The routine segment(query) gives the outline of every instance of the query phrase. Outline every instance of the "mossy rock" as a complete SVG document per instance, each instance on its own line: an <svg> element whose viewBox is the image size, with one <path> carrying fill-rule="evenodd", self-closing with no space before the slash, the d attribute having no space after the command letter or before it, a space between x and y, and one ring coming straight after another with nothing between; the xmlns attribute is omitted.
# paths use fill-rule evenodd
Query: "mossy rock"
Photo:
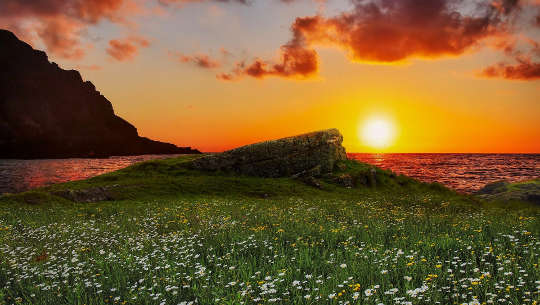
<svg viewBox="0 0 540 305"><path fill-rule="evenodd" d="M330 129L281 139L263 142L245 146L218 154L205 156L193 161L192 165L194 169L209 171L221 171L250 176L274 178L279 177L290 177L318 167L321 173L332 172L337 162L347 159L346 152L342 145L343 137L337 129Z"/></svg>
<svg viewBox="0 0 540 305"><path fill-rule="evenodd" d="M488 184L483 188L475 193L481 197L481 198L492 201L507 202L516 202L514 201L531 203L540 205L540 179L538 178L533 180L514 183L510 183L506 181L500 181Z"/></svg>

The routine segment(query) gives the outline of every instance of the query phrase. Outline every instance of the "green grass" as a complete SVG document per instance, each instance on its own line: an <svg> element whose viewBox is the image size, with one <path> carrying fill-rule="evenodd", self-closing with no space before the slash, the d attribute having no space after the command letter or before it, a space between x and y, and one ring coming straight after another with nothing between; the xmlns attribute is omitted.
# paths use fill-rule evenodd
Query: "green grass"
<svg viewBox="0 0 540 305"><path fill-rule="evenodd" d="M539 299L540 283L540 225L538 208L526 205L513 208L493 206L469 196L463 196L436 184L425 184L377 168L374 183L367 181L372 167L356 162L345 162L337 174L321 178L323 188L319 190L292 179L268 179L236 176L226 173L207 173L191 170L188 165L190 157L174 159L145 162L120 171L86 180L48 187L0 199L0 304L178 304L194 302L201 304L404 304L458 304L491 301L495 304L530 304ZM96 203L74 203L53 194L64 189L83 189L112 185L115 200ZM358 187L344 188L334 182L335 176L350 174Z"/></svg>
<svg viewBox="0 0 540 305"><path fill-rule="evenodd" d="M523 185L527 184L540 185L540 178L535 178L537 179L528 180L515 183L513 183L508 186L511 188L515 188L517 186Z"/></svg>

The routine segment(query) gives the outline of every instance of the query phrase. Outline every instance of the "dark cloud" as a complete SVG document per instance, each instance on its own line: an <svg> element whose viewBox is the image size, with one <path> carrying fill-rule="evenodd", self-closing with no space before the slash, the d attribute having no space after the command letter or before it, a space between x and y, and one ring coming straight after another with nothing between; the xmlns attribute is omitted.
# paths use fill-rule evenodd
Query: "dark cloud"
<svg viewBox="0 0 540 305"><path fill-rule="evenodd" d="M292 28L295 36L302 36L310 45L317 44L328 44L338 46L348 51L353 59L361 61L391 62L403 60L412 57L438 57L446 55L459 55L478 44L482 39L502 31L501 26L507 15L511 14L517 7L517 0L511 0L496 2L490 1L476 7L474 14L465 15L462 11L467 10L461 7L464 2L456 0L394 0L368 1L354 0L355 5L353 10L332 18L326 18L319 16L298 18Z"/></svg>
<svg viewBox="0 0 540 305"><path fill-rule="evenodd" d="M55 17L61 15L67 16L82 21L95 24L103 18L107 18L113 20L120 18L119 12L120 8L124 5L127 0L72 0L68 1L64 0L2 0L0 3L0 16L5 17L26 17L30 16L41 17Z"/></svg>
<svg viewBox="0 0 540 305"><path fill-rule="evenodd" d="M482 70L478 75L489 78L501 78L511 80L535 80L540 79L540 42L534 40L526 37L525 41L527 46L526 51L523 51L524 48L518 49L514 47L505 52L507 56L513 59L514 63L510 64L505 62L501 62L488 67Z"/></svg>
<svg viewBox="0 0 540 305"><path fill-rule="evenodd" d="M459 55L474 49L480 45L485 39L507 34L511 30L513 21L521 7L518 0L488 0L474 3L456 0L352 0L353 5L352 9L337 16L328 18L320 15L297 18L291 27L292 39L281 48L281 60L274 63L257 59L250 63L240 62L232 72L221 79L229 79L239 77L244 75L259 78L267 76L296 77L313 75L317 70L318 57L314 47L319 45L336 47L347 51L353 61L386 63L401 61L411 58L436 58L451 55Z"/></svg>
<svg viewBox="0 0 540 305"><path fill-rule="evenodd" d="M501 63L487 67L480 74L485 77L490 78L501 78L511 80L536 80L540 79L540 62L534 62L529 59L521 59L515 64L511 64Z"/></svg>

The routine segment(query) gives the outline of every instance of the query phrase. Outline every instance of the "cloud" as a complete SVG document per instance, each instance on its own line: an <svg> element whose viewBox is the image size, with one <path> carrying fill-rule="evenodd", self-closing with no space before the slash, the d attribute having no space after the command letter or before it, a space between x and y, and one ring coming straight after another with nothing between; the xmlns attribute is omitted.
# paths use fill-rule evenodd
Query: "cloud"
<svg viewBox="0 0 540 305"><path fill-rule="evenodd" d="M359 61L392 62L399 61L412 57L435 57L461 54L494 31L489 18L483 17L464 17L456 12L449 12L443 0L434 0L417 5L419 1L405 0L384 6L378 6L373 4L363 5L357 5L355 11L330 19L326 19L320 16L302 18L298 18L293 26L294 34L303 36L311 44L333 45L347 50L352 58Z"/></svg>
<svg viewBox="0 0 540 305"><path fill-rule="evenodd" d="M514 64L510 64L505 62L501 62L490 66L482 70L477 74L482 77L491 78L501 78L511 80L535 80L540 79L540 43L530 38L524 38L525 43L529 46L528 51L523 51L523 48L519 49L514 46L518 43L515 43L510 47L505 48L505 54L514 60Z"/></svg>
<svg viewBox="0 0 540 305"><path fill-rule="evenodd" d="M84 57L85 53L84 49L81 46L77 34L81 27L79 23L70 20L66 18L53 18L41 24L35 29L37 33L47 47L48 51L66 59L78 60Z"/></svg>
<svg viewBox="0 0 540 305"><path fill-rule="evenodd" d="M84 48L80 41L88 26L93 25L105 20L115 23L127 24L126 17L138 11L138 4L133 0L14 0L0 0L0 26L5 27L13 31L19 36L31 43L36 37L41 39L49 52L59 57L76 60L84 57Z"/></svg>
<svg viewBox="0 0 540 305"><path fill-rule="evenodd" d="M517 64L511 65L512 64L501 63L487 67L479 75L489 78L501 78L511 80L536 80L540 79L540 62L534 62L529 59L520 59Z"/></svg>
<svg viewBox="0 0 540 305"><path fill-rule="evenodd" d="M266 61L258 58L248 63L244 61L237 64L232 73L222 74L218 78L228 80L246 76L261 78L268 76L293 77L309 77L317 72L318 56L314 48L318 46L331 46L346 51L352 61L374 63L389 63L403 61L413 58L437 58L447 56L457 56L478 49L486 39L508 34L513 30L513 22L521 8L519 0L484 0L477 2L469 2L458 0L352 0L353 9L333 17L326 17L319 15L296 18L291 27L292 39L280 48L280 61Z"/></svg>
<svg viewBox="0 0 540 305"><path fill-rule="evenodd" d="M105 20L120 25L130 27L136 26L129 20L133 15L142 14L162 14L163 10L158 6L151 6L160 3L164 7L174 4L178 5L201 2L228 3L238 3L247 5L256 0L0 0L0 27L13 31L19 37L32 44L38 38L44 43L48 52L59 57L74 60L82 59L85 54L85 47L81 42L82 38L86 35L88 27L95 25ZM278 0L282 2L291 2L286 0Z"/></svg>
<svg viewBox="0 0 540 305"><path fill-rule="evenodd" d="M0 3L0 17L11 16L27 17L31 16L38 17L53 17L61 15L69 16L71 18L95 24L103 18L107 18L113 20L118 18L118 12L123 5L125 0L74 0L70 1L58 0L3 0Z"/></svg>
<svg viewBox="0 0 540 305"><path fill-rule="evenodd" d="M314 50L304 47L302 43L291 41L290 43L281 47L280 55L281 59L275 63L267 62L260 59L256 59L248 65L245 61L237 62L235 69L229 73L222 73L217 76L218 79L228 81L237 79L243 76L249 76L254 78L261 79L270 76L276 76L290 78L307 78L315 74L318 70L318 65L317 54Z"/></svg>
<svg viewBox="0 0 540 305"><path fill-rule="evenodd" d="M345 51L353 62L388 63L403 61L413 58L438 58L446 56L455 56L474 51L486 45L496 48L517 62L524 54L518 54L514 45L506 42L506 49L489 44L489 40L507 36L511 41L517 34L517 19L523 11L528 12L531 7L535 10L528 14L531 20L526 20L529 27L540 24L540 17L537 10L540 6L540 0L349 0L352 5L346 12L333 16L316 15L296 18L291 27L291 39L279 48L275 59L263 59L258 57L237 61L230 72L219 74L218 79L231 80L246 76L261 79L267 77L308 78L316 74L319 68L319 56L314 48L322 46L334 47ZM125 26L132 26L129 18L147 9L139 7L140 3L150 4L162 3L156 8L200 2L249 4L258 0L0 0L0 25L14 31L21 38L30 42L38 38L45 44L47 51L58 57L77 60L83 57L88 46L81 42L90 26L106 21ZM133 59L145 43L132 38L111 40L106 52L113 58L120 61ZM217 68L223 63L203 54L185 56L184 62L191 62L202 68ZM298 0L272 0L276 2L289 3ZM531 64L536 61L536 57L529 55ZM325 0L314 0L323 4Z"/></svg>
<svg viewBox="0 0 540 305"><path fill-rule="evenodd" d="M205 54L186 55L182 53L178 52L169 52L169 56L175 60L182 63L192 63L201 68L207 69L211 69L220 67L221 63L217 60L210 57L209 55Z"/></svg>
<svg viewBox="0 0 540 305"><path fill-rule="evenodd" d="M169 5L174 4L178 4L180 5L190 3L214 2L217 3L238 3L246 5L252 4L251 3L256 0L158 0L159 3L166 6ZM277 0L280 2L287 3L291 3L299 0ZM320 0L316 0L317 2L322 1ZM265 1L269 1L267 0L262 0Z"/></svg>
<svg viewBox="0 0 540 305"><path fill-rule="evenodd" d="M232 56L232 53L226 49L222 47L223 48L219 48L221 49L219 50L222 56L227 58L228 57Z"/></svg>
<svg viewBox="0 0 540 305"><path fill-rule="evenodd" d="M148 47L150 44L150 42L144 38L136 36L132 36L124 39L117 39L109 41L109 46L106 51L114 60L121 61L129 61L134 59L138 55L138 51L140 47Z"/></svg>
<svg viewBox="0 0 540 305"><path fill-rule="evenodd" d="M161 4L165 5L176 4L195 3L206 2L218 2L225 3L234 2L243 4L247 4L251 1L247 0L158 0Z"/></svg>

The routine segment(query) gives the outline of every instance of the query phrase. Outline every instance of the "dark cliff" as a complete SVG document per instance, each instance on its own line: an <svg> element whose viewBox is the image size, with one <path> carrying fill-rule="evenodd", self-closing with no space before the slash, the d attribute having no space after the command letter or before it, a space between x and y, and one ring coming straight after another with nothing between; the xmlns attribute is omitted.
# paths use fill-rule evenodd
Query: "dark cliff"
<svg viewBox="0 0 540 305"><path fill-rule="evenodd" d="M78 71L60 69L56 63L50 63L45 52L35 50L29 45L21 41L11 32L0 29L0 158L40 158L83 157L120 155L187 153L200 153L188 147L178 147L172 144L155 141L139 136L136 128L125 120L115 115L112 105L89 81L83 81Z"/></svg>

